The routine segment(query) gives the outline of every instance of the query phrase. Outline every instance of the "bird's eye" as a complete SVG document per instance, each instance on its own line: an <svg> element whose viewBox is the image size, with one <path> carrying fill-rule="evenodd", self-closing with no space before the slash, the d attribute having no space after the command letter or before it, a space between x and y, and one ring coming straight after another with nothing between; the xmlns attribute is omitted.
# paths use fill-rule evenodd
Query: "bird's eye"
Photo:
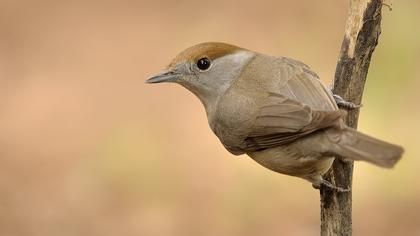
<svg viewBox="0 0 420 236"><path fill-rule="evenodd" d="M206 70L210 67L211 63L211 61L207 58L206 57L199 59L197 62L197 67L202 71Z"/></svg>

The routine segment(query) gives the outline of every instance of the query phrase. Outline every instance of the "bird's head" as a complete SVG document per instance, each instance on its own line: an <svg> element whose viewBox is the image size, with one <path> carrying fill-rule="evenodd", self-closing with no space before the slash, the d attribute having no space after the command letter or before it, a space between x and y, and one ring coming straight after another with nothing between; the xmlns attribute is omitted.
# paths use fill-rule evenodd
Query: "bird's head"
<svg viewBox="0 0 420 236"><path fill-rule="evenodd" d="M253 57L255 53L239 47L223 43L210 42L198 44L183 51L176 56L165 70L159 74L148 79L146 83L152 83L169 82L178 83L192 92L201 100L206 107L212 105L232 84L240 75L241 72Z"/></svg>

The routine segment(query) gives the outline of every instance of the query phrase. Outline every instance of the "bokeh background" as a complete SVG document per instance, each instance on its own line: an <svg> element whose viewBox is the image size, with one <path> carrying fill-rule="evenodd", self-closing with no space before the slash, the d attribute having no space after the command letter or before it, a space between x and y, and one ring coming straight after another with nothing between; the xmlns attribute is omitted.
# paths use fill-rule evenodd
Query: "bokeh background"
<svg viewBox="0 0 420 236"><path fill-rule="evenodd" d="M204 111L198 99L181 87L173 84L146 85L143 80L165 67L177 53L189 46L203 41L224 41L267 54L288 56L307 62L327 84L332 80L343 34L348 5L347 0L302 1L256 0L232 1L223 0L203 1L131 1L127 0L85 1L32 1L0 0L0 236L133 235L151 236L170 235L268 235L317 235L319 231L319 193L303 180L274 173L261 167L246 156L234 157L225 150L208 127ZM419 182L420 150L420 79L420 2L415 0L394 1L392 12L384 7L382 36L373 57L364 96L359 126L362 131L405 147L406 153L400 163L393 170L386 170L363 163L356 163L354 177L354 235L420 235L420 186Z"/></svg>

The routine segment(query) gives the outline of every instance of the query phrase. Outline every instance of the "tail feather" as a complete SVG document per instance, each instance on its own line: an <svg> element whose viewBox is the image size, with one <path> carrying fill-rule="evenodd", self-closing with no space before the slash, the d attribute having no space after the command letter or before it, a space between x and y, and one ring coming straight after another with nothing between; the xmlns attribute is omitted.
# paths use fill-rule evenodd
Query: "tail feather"
<svg viewBox="0 0 420 236"><path fill-rule="evenodd" d="M338 143L336 150L337 154L344 158L348 158L354 160L361 160L369 162L377 165L383 167L390 168L394 166L398 161L401 157L404 151L402 147L382 141L364 134L355 130L351 128L346 127Z"/></svg>

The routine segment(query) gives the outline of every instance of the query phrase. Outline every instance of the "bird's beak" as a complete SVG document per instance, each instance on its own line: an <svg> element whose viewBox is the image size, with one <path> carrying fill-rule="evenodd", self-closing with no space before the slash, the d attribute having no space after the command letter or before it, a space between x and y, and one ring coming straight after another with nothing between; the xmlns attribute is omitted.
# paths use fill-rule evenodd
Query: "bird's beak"
<svg viewBox="0 0 420 236"><path fill-rule="evenodd" d="M146 83L153 83L170 82L176 82L181 76L181 74L177 72L173 71L164 71L159 74L154 76L146 80Z"/></svg>

